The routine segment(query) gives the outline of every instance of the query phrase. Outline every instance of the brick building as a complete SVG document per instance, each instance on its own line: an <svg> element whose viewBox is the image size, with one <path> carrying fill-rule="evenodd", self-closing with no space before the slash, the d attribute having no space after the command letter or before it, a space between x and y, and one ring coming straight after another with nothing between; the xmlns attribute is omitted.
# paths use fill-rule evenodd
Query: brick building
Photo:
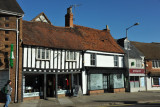
<svg viewBox="0 0 160 107"><path fill-rule="evenodd" d="M22 18L24 13L23 11L16 1L17 0L0 0L0 88L2 88L6 83L9 78L12 82L12 86L13 90L12 95L12 100L15 102L17 102L21 100L21 81L18 80L21 79L22 63L22 57L18 57L21 56L22 56L22 49L21 45L22 35ZM14 60L10 58L11 50L11 46L13 49ZM13 66L9 66L10 62L12 63L12 60L13 60ZM1 96L0 101L2 101L3 100Z"/></svg>
<svg viewBox="0 0 160 107"><path fill-rule="evenodd" d="M160 43L146 43L136 42L132 42L132 44L142 52L145 56L145 61L147 78L146 79L147 90L160 90Z"/></svg>

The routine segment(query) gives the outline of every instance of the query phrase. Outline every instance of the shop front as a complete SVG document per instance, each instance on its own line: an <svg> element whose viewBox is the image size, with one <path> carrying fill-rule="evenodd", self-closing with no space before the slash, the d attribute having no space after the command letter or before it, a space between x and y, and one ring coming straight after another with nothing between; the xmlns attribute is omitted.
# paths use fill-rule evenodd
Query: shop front
<svg viewBox="0 0 160 107"><path fill-rule="evenodd" d="M146 89L145 86L145 70L143 69L130 69L130 75L129 73L130 79L130 92L134 92L143 91Z"/></svg>
<svg viewBox="0 0 160 107"><path fill-rule="evenodd" d="M23 77L23 98L24 100L37 99L43 98L46 99L52 97L60 97L71 96L73 95L73 91L75 87L80 85L79 77L79 73L61 74L41 74L25 73Z"/></svg>
<svg viewBox="0 0 160 107"><path fill-rule="evenodd" d="M125 87L124 89L125 83L125 78L124 74L125 70L123 69L111 69L107 68L99 70L100 69L94 70L91 68L88 72L88 94L95 94L99 93L112 92L114 93L119 92L125 92Z"/></svg>

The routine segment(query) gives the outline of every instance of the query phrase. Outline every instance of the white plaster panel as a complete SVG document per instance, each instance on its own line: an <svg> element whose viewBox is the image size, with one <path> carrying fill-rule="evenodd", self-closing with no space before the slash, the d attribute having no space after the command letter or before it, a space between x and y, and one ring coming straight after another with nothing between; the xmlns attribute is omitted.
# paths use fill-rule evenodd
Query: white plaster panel
<svg viewBox="0 0 160 107"><path fill-rule="evenodd" d="M35 61L36 53L36 49L34 48L32 48L32 67L35 68Z"/></svg>
<svg viewBox="0 0 160 107"><path fill-rule="evenodd" d="M27 67L27 49L28 48L24 47L23 58L23 67Z"/></svg>
<svg viewBox="0 0 160 107"><path fill-rule="evenodd" d="M32 56L31 52L31 48L29 46L28 51L28 67L31 67L31 63L32 59L31 61L31 54Z"/></svg>
<svg viewBox="0 0 160 107"><path fill-rule="evenodd" d="M50 68L53 69L53 50L49 51L51 52L50 57Z"/></svg>
<svg viewBox="0 0 160 107"><path fill-rule="evenodd" d="M84 55L84 65L86 66L90 66L90 54L86 53Z"/></svg>
<svg viewBox="0 0 160 107"><path fill-rule="evenodd" d="M46 61L41 61L41 68L44 68L45 62Z"/></svg>

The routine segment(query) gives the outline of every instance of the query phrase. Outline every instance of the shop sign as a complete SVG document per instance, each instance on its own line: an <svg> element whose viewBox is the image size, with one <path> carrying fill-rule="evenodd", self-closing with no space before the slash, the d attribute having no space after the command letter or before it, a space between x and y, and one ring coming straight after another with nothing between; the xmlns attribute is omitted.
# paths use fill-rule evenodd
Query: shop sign
<svg viewBox="0 0 160 107"><path fill-rule="evenodd" d="M33 92L29 93L23 93L23 96L26 97L31 97L40 96L40 93L38 92Z"/></svg>
<svg viewBox="0 0 160 107"><path fill-rule="evenodd" d="M145 72L145 70L143 69L130 69L130 73L137 74L144 74Z"/></svg>

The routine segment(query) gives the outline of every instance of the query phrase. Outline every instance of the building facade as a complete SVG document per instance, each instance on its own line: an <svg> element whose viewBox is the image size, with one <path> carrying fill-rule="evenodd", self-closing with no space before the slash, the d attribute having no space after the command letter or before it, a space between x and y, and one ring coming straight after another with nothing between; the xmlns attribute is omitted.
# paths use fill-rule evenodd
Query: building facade
<svg viewBox="0 0 160 107"><path fill-rule="evenodd" d="M126 53L125 58L125 65L128 69L126 73L126 78L127 76L126 83L126 91L132 92L145 91L146 89L146 84L145 71L144 60L144 56L130 41L126 38L121 38L123 39L118 39L117 42L125 52Z"/></svg>
<svg viewBox="0 0 160 107"><path fill-rule="evenodd" d="M133 43L136 47L137 48L145 55L145 71L147 75L145 76L147 77L146 79L147 85L146 83L147 87L147 90L160 90L160 80L159 82L160 78L160 43L146 43L136 42L132 42L132 45Z"/></svg>
<svg viewBox="0 0 160 107"><path fill-rule="evenodd" d="M22 56L22 49L21 45L22 35L22 18L24 13L22 9L20 7L15 0L1 0L0 3L0 36L1 36L0 40L1 44L0 47L0 90L6 84L9 79L12 81L12 87L13 89L11 97L14 102L22 101L21 100L21 81L18 80L22 78L21 77L22 71L21 73L22 67L18 65L22 65L22 57L19 56ZM1 101L2 101L6 98L5 97L1 97L0 100ZM4 96L3 95L1 92L0 95L0 96Z"/></svg>

